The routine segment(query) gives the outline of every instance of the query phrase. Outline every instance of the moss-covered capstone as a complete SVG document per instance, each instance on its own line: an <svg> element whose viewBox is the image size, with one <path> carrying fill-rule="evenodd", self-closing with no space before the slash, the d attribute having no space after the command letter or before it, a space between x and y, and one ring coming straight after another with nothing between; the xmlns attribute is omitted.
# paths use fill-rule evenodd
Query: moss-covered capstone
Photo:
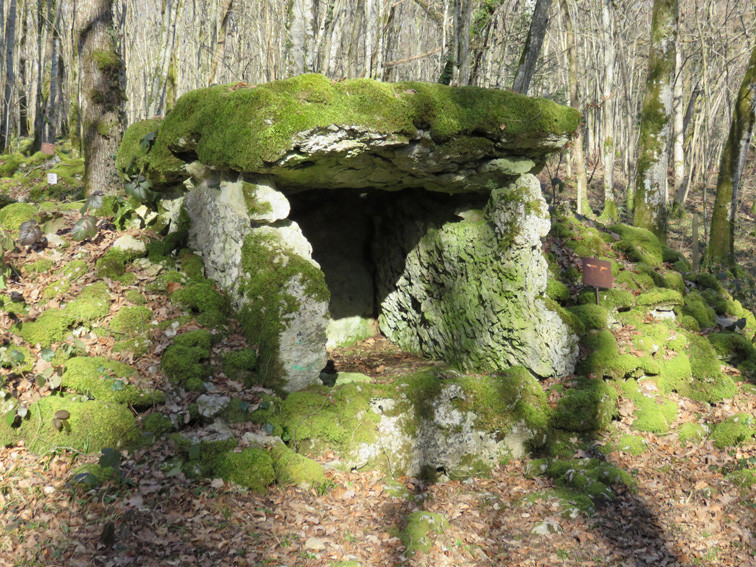
<svg viewBox="0 0 756 567"><path fill-rule="evenodd" d="M336 188L378 188L425 187L432 190L466 191L524 173L542 163L543 155L563 147L579 124L579 112L548 100L530 98L507 91L474 87L448 87L440 84L413 82L389 84L364 78L335 82L322 75L309 74L258 86L225 85L196 90L182 96L160 125L153 121L136 123L126 132L117 160L122 171L130 175L145 170L157 184L178 181L188 177L183 155L195 155L204 166L274 176L279 187ZM448 174L458 171L462 163L468 173L463 180ZM156 138L145 138L157 128Z"/></svg>

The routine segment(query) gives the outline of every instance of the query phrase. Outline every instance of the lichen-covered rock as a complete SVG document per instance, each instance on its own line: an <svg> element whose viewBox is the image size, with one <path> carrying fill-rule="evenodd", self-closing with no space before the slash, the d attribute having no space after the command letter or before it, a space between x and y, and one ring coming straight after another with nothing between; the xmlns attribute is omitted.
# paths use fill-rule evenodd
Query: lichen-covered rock
<svg viewBox="0 0 756 567"><path fill-rule="evenodd" d="M267 409L254 412L252 418L258 422L273 425L275 433L295 442L300 451L316 454L324 450L336 451L343 468L375 467L396 474L418 475L422 472L442 470L449 478L460 479L489 474L491 468L507 456L523 456L530 447L541 446L550 420L545 395L539 382L525 368L516 368L495 376L443 376L433 369L418 372L395 384L376 384L352 382L330 389L315 387L290 394L285 400L268 403Z"/></svg>
<svg viewBox="0 0 756 567"><path fill-rule="evenodd" d="M542 297L546 289L547 264L541 252L541 239L549 231L549 221L538 181L532 176L523 176L511 186L493 190L485 212L457 221L429 227L400 263L398 272L388 269L381 274L380 296L385 298L381 305L380 326L386 337L409 351L445 360L464 369L495 370L514 365L524 365L540 376L563 375L572 371L577 355L577 338L558 314L548 308ZM398 237L405 241L413 242L408 235ZM393 246L394 241L386 240L382 245Z"/></svg>

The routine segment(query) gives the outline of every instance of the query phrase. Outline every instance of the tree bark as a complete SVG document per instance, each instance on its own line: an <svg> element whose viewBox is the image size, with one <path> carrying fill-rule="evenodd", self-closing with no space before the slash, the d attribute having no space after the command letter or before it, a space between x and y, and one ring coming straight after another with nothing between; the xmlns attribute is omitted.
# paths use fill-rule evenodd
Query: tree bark
<svg viewBox="0 0 756 567"><path fill-rule="evenodd" d="M650 230L662 239L666 239L668 209L667 160L673 105L673 84L678 22L678 0L654 0L647 88L642 108L636 181L634 220L636 226Z"/></svg>
<svg viewBox="0 0 756 567"><path fill-rule="evenodd" d="M98 191L108 194L116 194L121 185L116 174L115 157L119 147L124 129L124 114L122 109L124 98L122 89L123 63L114 41L116 34L113 28L113 0L80 0L77 12L77 34L81 66L81 87L83 107L83 136L82 143L85 161L85 188L88 194Z"/></svg>
<svg viewBox="0 0 756 567"><path fill-rule="evenodd" d="M513 84L513 90L518 93L527 94L535 69L549 22L549 15L551 4L551 0L537 0L531 21L530 27L520 60Z"/></svg>
<svg viewBox="0 0 756 567"><path fill-rule="evenodd" d="M573 162L577 188L577 214L586 214L590 212L587 196L587 181L583 143L583 124L581 123L578 128L575 139L573 141L571 155ZM569 87L570 107L580 108L577 75L578 77L577 52L574 33L574 24L569 11L568 0L561 0L561 6L565 21L566 33L567 55L569 62Z"/></svg>
<svg viewBox="0 0 756 567"><path fill-rule="evenodd" d="M756 118L756 47L755 45L735 102L729 134L721 156L715 201L713 211L709 243L707 247L705 262L708 267L735 265L734 248L734 239L740 183Z"/></svg>
<svg viewBox="0 0 756 567"><path fill-rule="evenodd" d="M614 60L613 15L611 9L612 0L603 0L602 11L602 20L604 51L603 56L604 76L602 98L603 154L604 176L604 206L602 217L609 221L617 221L617 208L614 193L614 161L615 149L614 145L615 135L614 110Z"/></svg>
<svg viewBox="0 0 756 567"><path fill-rule="evenodd" d="M12 133L12 125L13 115L12 111L13 101L14 77L14 52L16 27L17 5L16 0L10 0L8 11L8 17L5 30L5 84L2 113L0 115L0 153L6 153L9 145Z"/></svg>

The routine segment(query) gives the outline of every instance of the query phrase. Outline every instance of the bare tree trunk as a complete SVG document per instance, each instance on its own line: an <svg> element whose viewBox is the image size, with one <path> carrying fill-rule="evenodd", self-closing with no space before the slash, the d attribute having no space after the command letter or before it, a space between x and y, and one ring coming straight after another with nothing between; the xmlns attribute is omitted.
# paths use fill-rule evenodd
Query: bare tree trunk
<svg viewBox="0 0 756 567"><path fill-rule="evenodd" d="M614 58L613 15L611 11L611 0L603 0L602 11L602 20L604 51L604 76L602 98L603 154L604 176L604 206L602 217L610 221L617 221L617 209L614 191L614 161L615 151L614 144L615 134L614 111Z"/></svg>
<svg viewBox="0 0 756 567"><path fill-rule="evenodd" d="M77 34L81 66L81 88L83 95L83 137L82 142L85 160L85 186L87 193L100 191L111 195L120 189L115 167L115 157L121 141L125 122L122 106L124 101L122 92L123 63L113 42L116 33L113 29L113 0L80 0L77 9Z"/></svg>
<svg viewBox="0 0 756 567"><path fill-rule="evenodd" d="M535 69L549 22L549 15L551 4L551 0L537 0L531 21L530 27L514 81L513 86L513 90L520 93L527 94Z"/></svg>
<svg viewBox="0 0 756 567"><path fill-rule="evenodd" d="M566 31L567 54L569 61L569 83L570 105L576 108L580 107L579 99L577 53L575 42L573 21L569 11L568 0L561 0L562 12L564 16ZM578 128L572 147L572 155L577 187L577 214L586 214L590 212L587 196L587 182L583 144L583 123Z"/></svg>
<svg viewBox="0 0 756 567"><path fill-rule="evenodd" d="M754 46L746 72L733 108L733 114L729 134L721 156L716 195L712 218L710 237L706 252L706 265L712 267L720 265L735 266L734 247L734 237L739 196L740 183L756 118L756 46Z"/></svg>
<svg viewBox="0 0 756 567"><path fill-rule="evenodd" d="M684 121L685 115L684 111L683 96L682 55L682 50L677 48L675 62L675 78L673 90L673 107L674 111L673 134L673 170L674 174L673 193L676 205L682 204L678 199L684 195L685 177L684 138Z"/></svg>
<svg viewBox="0 0 756 567"><path fill-rule="evenodd" d="M672 88L675 66L678 20L678 0L654 0L647 90L644 100L641 118L638 161L637 167L634 222L636 226L650 230L662 239L666 238L668 209L667 174L667 162L668 146L671 130L672 106L673 99Z"/></svg>
<svg viewBox="0 0 756 567"><path fill-rule="evenodd" d="M2 112L0 116L0 152L6 154L12 134L12 122L14 114L12 113L14 88L14 52L16 29L17 5L16 0L10 0L5 31L5 85Z"/></svg>

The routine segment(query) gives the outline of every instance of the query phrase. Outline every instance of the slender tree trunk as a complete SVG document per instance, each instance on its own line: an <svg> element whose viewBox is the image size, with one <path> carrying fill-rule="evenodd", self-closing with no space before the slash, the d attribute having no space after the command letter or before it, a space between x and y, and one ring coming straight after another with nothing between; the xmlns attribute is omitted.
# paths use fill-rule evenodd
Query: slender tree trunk
<svg viewBox="0 0 756 567"><path fill-rule="evenodd" d="M81 86L83 107L83 146L85 162L85 187L88 194L99 190L111 195L120 189L115 167L115 156L118 150L124 129L123 96L122 86L123 72L123 63L114 43L115 32L113 28L113 0L80 0L77 9L77 34L81 66Z"/></svg>
<svg viewBox="0 0 756 567"><path fill-rule="evenodd" d="M591 212L587 197L587 180L583 144L583 123L578 128L575 139L573 141L571 156L572 156L577 189L577 214L587 214ZM575 41L573 20L569 12L568 0L561 0L561 5L564 16L566 31L567 54L569 62L569 83L570 105L576 108L580 108L578 85L578 75L577 52Z"/></svg>
<svg viewBox="0 0 756 567"><path fill-rule="evenodd" d="M650 230L662 239L666 238L668 209L667 167L668 144L670 139L673 99L673 85L678 22L678 0L654 0L647 90L644 99L641 118L635 194L634 225Z"/></svg>
<svg viewBox="0 0 756 567"><path fill-rule="evenodd" d="M735 266L734 249L734 236L740 183L756 118L756 46L754 46L734 107L729 134L722 153L718 177L716 197L713 211L709 243L706 252L706 264L710 267L721 265L726 266Z"/></svg>
<svg viewBox="0 0 756 567"><path fill-rule="evenodd" d="M602 7L602 20L604 51L604 77L602 98L603 154L604 176L604 206L602 218L611 221L617 221L617 209L614 191L614 160L615 150L614 146L615 134L614 109L614 60L613 15L611 11L611 0L604 0Z"/></svg>
<svg viewBox="0 0 756 567"><path fill-rule="evenodd" d="M14 74L14 53L16 29L17 5L16 0L10 0L5 31L5 85L2 112L0 116L0 153L6 153L8 149L12 133L12 123L14 115L12 111L13 104Z"/></svg>
<svg viewBox="0 0 756 567"><path fill-rule="evenodd" d="M551 0L537 0L534 10L528 34L518 66L517 72L513 84L513 90L520 93L527 94L541 50L549 21L549 16L551 4Z"/></svg>

